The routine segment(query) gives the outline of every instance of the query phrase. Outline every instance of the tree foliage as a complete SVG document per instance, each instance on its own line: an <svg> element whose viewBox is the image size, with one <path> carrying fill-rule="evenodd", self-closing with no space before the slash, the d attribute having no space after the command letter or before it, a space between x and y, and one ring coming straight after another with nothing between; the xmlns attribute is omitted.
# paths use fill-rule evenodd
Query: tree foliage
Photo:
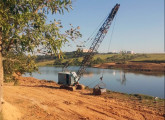
<svg viewBox="0 0 165 120"><path fill-rule="evenodd" d="M78 32L79 27L74 28L72 25L70 29L63 33L60 32L63 27L60 20L58 20L50 21L48 25L47 22L47 14L64 14L64 11L69 11L69 9L72 9L72 4L71 0L0 0L0 33L2 33L2 52L4 59L5 57L4 65L4 69L7 70L6 74L11 74L12 69L13 70L23 72L28 71L30 66L27 67L28 62L31 61L33 64L33 57L31 60L27 60L30 58L24 55L28 52L34 53L32 52L37 52L46 54L47 53L52 54L59 55L59 58L62 54L61 47L65 45L65 43L69 41L70 40L74 40L79 37L81 37L81 35L79 31ZM9 66L8 66L7 63L14 63ZM31 68L35 68L32 65ZM21 68L24 66L26 68ZM11 54L14 53L13 55ZM19 56L21 57L16 57ZM21 64L24 63L26 64Z"/></svg>
<svg viewBox="0 0 165 120"><path fill-rule="evenodd" d="M99 64L104 63L104 60L99 57L91 62L93 63L91 64Z"/></svg>
<svg viewBox="0 0 165 120"><path fill-rule="evenodd" d="M13 77L14 72L16 74L22 74L26 72L31 73L36 70L38 70L38 69L35 63L35 57L33 56L28 55L28 56L22 53L18 53L16 54L12 52L9 52L5 58L4 63L3 61L4 67L4 72L5 82L6 82L14 80Z"/></svg>
<svg viewBox="0 0 165 120"><path fill-rule="evenodd" d="M77 29L72 28L64 33L62 35L60 32L60 28L62 28L61 22L56 20L55 20L49 24L46 24L47 17L46 15L51 12L52 14L59 13L64 13L64 10L69 10L69 6L71 9L71 0L42 0L44 1L38 0L1 0L0 5L0 27L2 28L2 32L3 54L6 54L6 51L8 51L12 48L13 48L17 51L25 52L23 51L33 52L35 47L44 47L42 48L46 50L45 52L54 53L61 53L61 48L63 44L69 40L67 39L72 39L72 40L80 36L79 30L78 32Z"/></svg>
<svg viewBox="0 0 165 120"><path fill-rule="evenodd" d="M54 65L62 65L62 59L57 59L59 58L55 59Z"/></svg>
<svg viewBox="0 0 165 120"><path fill-rule="evenodd" d="M79 48L74 52L74 56L77 57L81 57L85 54L83 54L83 50Z"/></svg>

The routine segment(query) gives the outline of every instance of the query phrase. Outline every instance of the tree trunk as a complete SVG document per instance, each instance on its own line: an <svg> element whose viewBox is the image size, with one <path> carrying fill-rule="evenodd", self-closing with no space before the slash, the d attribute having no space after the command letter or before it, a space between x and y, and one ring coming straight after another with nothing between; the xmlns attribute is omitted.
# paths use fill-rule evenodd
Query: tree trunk
<svg viewBox="0 0 165 120"><path fill-rule="evenodd" d="M3 91L3 87L2 89L3 85L4 74L3 69L3 64L2 51L2 36L1 27L0 30L0 113L2 109L2 105Z"/></svg>

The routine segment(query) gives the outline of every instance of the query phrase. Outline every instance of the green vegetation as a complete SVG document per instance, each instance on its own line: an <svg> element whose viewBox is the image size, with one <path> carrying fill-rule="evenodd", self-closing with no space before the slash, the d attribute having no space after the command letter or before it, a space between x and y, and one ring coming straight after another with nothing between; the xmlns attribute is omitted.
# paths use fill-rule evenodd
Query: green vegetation
<svg viewBox="0 0 165 120"><path fill-rule="evenodd" d="M10 52L5 56L5 60L3 62L4 70L4 74L5 82L9 82L15 80L15 76L14 78L13 75L14 73L21 74L25 73L26 72L31 73L36 70L38 70L35 64L35 57L33 56L26 56L26 55L22 53L18 53L16 54L12 52Z"/></svg>
<svg viewBox="0 0 165 120"><path fill-rule="evenodd" d="M50 60L47 61L39 62L35 65L40 66L53 66L54 64L54 60L52 60L48 61Z"/></svg>
<svg viewBox="0 0 165 120"><path fill-rule="evenodd" d="M131 60L131 61L142 62L147 62L160 63L162 62L165 63L165 54L161 53L163 54L138 54L142 56L141 57L137 57Z"/></svg>
<svg viewBox="0 0 165 120"><path fill-rule="evenodd" d="M134 62L146 62L157 63L161 63L161 62L165 63L165 54L96 54L91 61L91 64L89 65L98 64L99 64L111 62L121 63ZM81 62L83 58L81 57L73 57L73 53L72 54L70 53L68 58L67 54L66 54L64 59L58 59L56 58L53 60L48 61L50 60L48 59L42 62L38 62L37 64L38 66L53 65L63 65L67 62L69 62L71 66L72 65L80 65ZM70 57L71 55L72 57Z"/></svg>
<svg viewBox="0 0 165 120"><path fill-rule="evenodd" d="M61 29L63 29L63 27L60 20L53 20L46 24L47 19L46 15L50 13L53 14L64 14L64 10L69 12L69 9L72 9L72 4L71 0L62 0L40 1L34 1L28 0L26 1L10 0L0 2L0 73L3 75L0 75L0 81L4 81L2 76L4 76L6 82L14 79L12 77L13 73L18 73L23 74L25 71L30 73L38 68L35 65L35 57L26 54L32 54L37 51L39 53L52 55L56 56L56 58L61 57L63 54L60 48L70 41L82 36L79 31L80 27L79 26L75 28L70 24L70 28L63 33L61 33ZM3 62L3 68L1 63ZM3 70L4 67L4 72Z"/></svg>

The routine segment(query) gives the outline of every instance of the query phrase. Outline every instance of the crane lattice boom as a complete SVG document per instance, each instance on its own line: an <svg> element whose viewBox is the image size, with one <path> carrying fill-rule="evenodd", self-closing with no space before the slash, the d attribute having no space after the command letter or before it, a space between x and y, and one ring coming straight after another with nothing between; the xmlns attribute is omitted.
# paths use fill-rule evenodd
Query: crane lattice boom
<svg viewBox="0 0 165 120"><path fill-rule="evenodd" d="M98 49L100 45L108 31L108 29L109 29L112 22L114 18L117 13L118 10L120 6L120 4L116 4L114 8L113 8L105 21L99 30L95 37L93 42L88 51L86 55L85 55L80 67L77 73L78 77L78 82L85 71L86 66L89 65L90 61L94 55L94 54Z"/></svg>

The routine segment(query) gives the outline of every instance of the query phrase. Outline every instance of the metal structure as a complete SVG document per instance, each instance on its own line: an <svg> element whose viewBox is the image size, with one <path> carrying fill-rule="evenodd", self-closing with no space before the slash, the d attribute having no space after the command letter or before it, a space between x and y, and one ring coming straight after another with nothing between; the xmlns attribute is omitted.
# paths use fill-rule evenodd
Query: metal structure
<svg viewBox="0 0 165 120"><path fill-rule="evenodd" d="M66 88L66 87L73 90L73 87L68 87L71 86L76 86L81 89L82 87L82 85L79 85L78 82L85 71L86 66L89 65L90 61L94 55L95 53L98 49L105 36L107 33L114 18L117 13L118 10L120 6L120 4L116 4L114 8L113 8L103 24L97 33L92 44L89 49L87 53L84 57L80 67L77 73L77 74L74 72L63 72L65 71L58 73L58 83L63 85L60 87L62 88ZM66 64L63 69L64 69L70 64Z"/></svg>
<svg viewBox="0 0 165 120"><path fill-rule="evenodd" d="M113 8L103 24L96 35L92 44L89 49L87 54L85 55L80 67L77 73L78 78L78 82L85 71L86 66L89 65L90 61L94 55L94 54L98 49L100 45L108 31L108 29L109 29L112 22L114 18L117 13L120 6L120 4L116 4L114 8Z"/></svg>

